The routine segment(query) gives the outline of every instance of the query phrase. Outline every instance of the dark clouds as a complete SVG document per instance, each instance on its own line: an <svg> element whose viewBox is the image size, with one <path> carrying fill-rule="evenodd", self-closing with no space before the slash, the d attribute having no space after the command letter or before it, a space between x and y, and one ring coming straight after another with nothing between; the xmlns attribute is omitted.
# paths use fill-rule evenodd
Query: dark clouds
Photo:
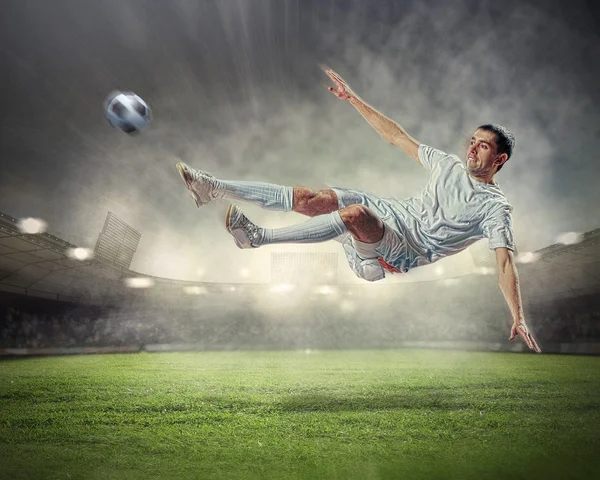
<svg viewBox="0 0 600 480"><path fill-rule="evenodd" d="M586 231L600 226L597 149L600 53L595 12L584 2L493 2L459 1L454 2L182 1L12 1L2 2L0 43L2 114L0 182L0 210L12 215L46 218L51 232L82 246L93 246L109 209L143 233L134 268L158 274L192 278L201 267L209 280L232 280L243 264L268 275L268 248L257 252L238 252L222 228L223 202L196 210L180 184L172 164L179 158L223 177L315 186L338 185L359 188L384 196L402 197L418 193L426 180L426 172L380 138L352 108L327 93L318 63L325 62L340 72L361 97L397 121L421 141L463 156L464 142L479 123L503 123L517 134L517 152L497 178L515 208L515 233L521 251L544 247L563 231ZM105 95L116 88L135 91L154 107L154 123L138 138L127 138L109 128L101 110ZM301 216L276 214L249 207L250 216L270 227L304 220ZM335 252L336 245L314 247Z"/></svg>

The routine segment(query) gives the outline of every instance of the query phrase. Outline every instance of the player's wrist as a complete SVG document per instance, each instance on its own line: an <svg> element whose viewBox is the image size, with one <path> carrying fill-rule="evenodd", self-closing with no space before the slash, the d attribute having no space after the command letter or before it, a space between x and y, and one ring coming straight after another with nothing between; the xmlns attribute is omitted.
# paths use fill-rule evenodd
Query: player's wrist
<svg viewBox="0 0 600 480"><path fill-rule="evenodd" d="M364 105L364 102L357 96L353 94L351 94L348 99L347 101L354 106L359 106Z"/></svg>

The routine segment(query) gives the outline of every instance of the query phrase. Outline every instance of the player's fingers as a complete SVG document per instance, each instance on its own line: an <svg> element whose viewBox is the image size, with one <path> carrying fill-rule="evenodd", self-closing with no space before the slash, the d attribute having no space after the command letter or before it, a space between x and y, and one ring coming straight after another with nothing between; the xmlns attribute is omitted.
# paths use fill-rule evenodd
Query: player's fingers
<svg viewBox="0 0 600 480"><path fill-rule="evenodd" d="M533 349L537 353L541 353L541 349L537 343L536 341L530 333L530 338L532 343Z"/></svg>
<svg viewBox="0 0 600 480"><path fill-rule="evenodd" d="M527 343L530 349L534 351L536 350L533 338L529 332L528 332L526 337L527 339Z"/></svg>
<svg viewBox="0 0 600 480"><path fill-rule="evenodd" d="M342 86L343 82L344 81L340 81L340 79L331 69L327 69L325 72L329 77L331 80L335 82L338 86Z"/></svg>
<svg viewBox="0 0 600 480"><path fill-rule="evenodd" d="M518 329L517 329L519 334L523 339L527 345L530 349L532 348L528 332L524 329L522 327L518 327Z"/></svg>
<svg viewBox="0 0 600 480"><path fill-rule="evenodd" d="M331 70L330 70L332 78L335 81L341 84L342 85L347 86L347 84L344 79L335 72Z"/></svg>

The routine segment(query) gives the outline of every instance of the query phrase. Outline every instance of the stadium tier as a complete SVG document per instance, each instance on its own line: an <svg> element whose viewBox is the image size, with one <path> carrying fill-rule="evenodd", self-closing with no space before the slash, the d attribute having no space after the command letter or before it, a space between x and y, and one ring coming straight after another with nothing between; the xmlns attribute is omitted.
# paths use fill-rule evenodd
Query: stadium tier
<svg viewBox="0 0 600 480"><path fill-rule="evenodd" d="M20 348L91 347L192 344L199 348L321 348L395 347L413 342L491 342L492 348L523 348L507 341L510 313L498 286L496 268L480 267L472 274L432 281L381 282L356 284L323 283L332 279L325 277L314 283L228 284L191 282L143 275L103 258L78 259L72 254L76 246L47 233L23 234L17 219L0 213L0 307L3 318L1 328L2 346ZM578 244L549 246L522 259L519 268L526 313L545 345L553 341L555 351L566 351L578 342L585 342L586 353L600 337L600 233L599 229L583 235ZM311 256L306 260L285 254L280 263L290 268L297 264L306 267L325 264L333 268L329 257Z"/></svg>
<svg viewBox="0 0 600 480"><path fill-rule="evenodd" d="M206 282L194 282L156 277L136 272L100 257L78 260L70 253L78 247L49 233L23 234L18 226L18 220L0 212L0 291L16 294L82 304L96 304L117 303L125 298L146 297L174 299L236 292L237 297L245 293L250 294L267 289L286 290L279 285L221 284ZM530 254L529 263L522 263L518 266L525 303L597 294L600 290L600 228L582 235L579 243L570 245L558 244L549 246ZM419 282L338 285L334 287L349 292L375 292L379 294L400 292L423 295L422 283L428 283L427 291L438 288L445 289L457 285L467 286L471 283L489 291L488 300L495 296L493 302L502 301L497 285L495 268L482 267L471 275L425 282ZM315 285L310 294L327 294L321 285Z"/></svg>

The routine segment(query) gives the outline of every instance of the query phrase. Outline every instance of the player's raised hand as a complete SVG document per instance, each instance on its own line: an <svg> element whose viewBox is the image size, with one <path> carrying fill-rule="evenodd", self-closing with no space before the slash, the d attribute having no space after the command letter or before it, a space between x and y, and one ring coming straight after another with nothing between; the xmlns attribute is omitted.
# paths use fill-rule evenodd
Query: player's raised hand
<svg viewBox="0 0 600 480"><path fill-rule="evenodd" d="M541 349L538 345L536 341L526 325L526 323L521 321L522 322L514 322L511 329L511 334L508 340L514 340L517 336L521 336L529 348L537 353L541 353Z"/></svg>
<svg viewBox="0 0 600 480"><path fill-rule="evenodd" d="M328 86L329 91L331 92L339 98L346 101L349 101L353 98L357 98L356 94L352 91L345 80L335 72L331 69L321 64L321 68L336 85L335 87L331 86Z"/></svg>

